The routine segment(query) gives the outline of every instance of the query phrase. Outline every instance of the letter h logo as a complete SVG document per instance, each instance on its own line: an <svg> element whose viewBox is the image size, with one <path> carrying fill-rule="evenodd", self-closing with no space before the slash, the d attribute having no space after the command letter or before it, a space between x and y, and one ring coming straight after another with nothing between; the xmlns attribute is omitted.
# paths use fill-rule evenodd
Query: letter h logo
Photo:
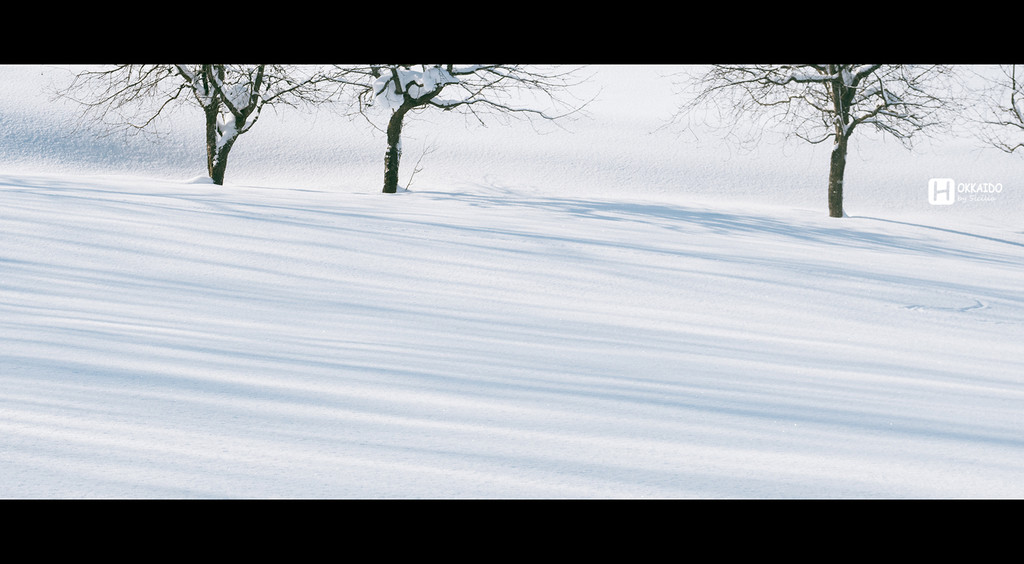
<svg viewBox="0 0 1024 564"><path fill-rule="evenodd" d="M955 183L953 179L945 179L940 178L936 179L930 179L928 187L929 203L933 205L952 205L956 200Z"/></svg>

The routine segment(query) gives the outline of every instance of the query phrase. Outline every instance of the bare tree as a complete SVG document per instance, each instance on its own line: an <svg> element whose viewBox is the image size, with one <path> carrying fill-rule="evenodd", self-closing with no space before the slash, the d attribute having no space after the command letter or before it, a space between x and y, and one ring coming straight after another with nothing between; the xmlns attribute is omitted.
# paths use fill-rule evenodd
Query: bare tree
<svg viewBox="0 0 1024 564"><path fill-rule="evenodd" d="M986 143L1007 153L1013 153L1019 149L1024 149L1024 65L1011 65L986 66L975 70L974 77L979 85L976 91L977 97L976 102L971 104L975 124L979 125L978 135Z"/></svg>
<svg viewBox="0 0 1024 564"><path fill-rule="evenodd" d="M320 100L322 72L312 67L285 67L277 65L243 65L203 64L199 65L121 65L78 73L62 95L82 103L88 112L104 125L125 127L131 130L142 130L151 126L168 108L184 103L197 105L204 113L206 153L208 174L215 184L222 185L230 152L238 138L252 129L265 107L277 104L293 105Z"/></svg>
<svg viewBox="0 0 1024 564"><path fill-rule="evenodd" d="M555 120L582 110L584 104L570 104L568 93L571 87L580 82L574 72L578 69L566 70L534 68L521 65L377 65L336 67L335 81L347 89L355 88L356 111L372 122L377 109L383 109L387 122L385 129L387 146L385 154L383 193L397 193L403 122L409 114L431 108L444 111L461 111L483 123L486 117L509 116Z"/></svg>
<svg viewBox="0 0 1024 564"><path fill-rule="evenodd" d="M830 217L843 217L843 186L849 139L861 125L871 126L909 146L913 138L927 128L945 125L943 111L950 109L954 103L949 88L952 68L940 65L823 65L715 65L685 85L696 89L693 97L683 106L677 119L699 109L713 108L732 125L752 117L762 120L759 127L781 123L792 135L810 143L833 142L828 183L828 207Z"/></svg>

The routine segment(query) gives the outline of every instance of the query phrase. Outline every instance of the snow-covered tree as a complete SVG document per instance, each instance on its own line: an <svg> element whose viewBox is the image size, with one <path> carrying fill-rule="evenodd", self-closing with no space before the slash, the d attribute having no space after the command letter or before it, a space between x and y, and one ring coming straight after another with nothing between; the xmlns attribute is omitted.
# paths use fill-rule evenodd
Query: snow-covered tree
<svg viewBox="0 0 1024 564"><path fill-rule="evenodd" d="M462 111L484 123L486 116L513 116L555 120L580 110L584 104L570 105L567 94L571 86L578 83L573 70L546 69L517 65L439 65L377 65L337 67L335 81L347 88L356 88L357 111L372 122L377 115L383 114L387 121L385 129L387 146L385 154L383 193L395 193L398 189L398 178L403 123L408 114L432 108L445 111Z"/></svg>
<svg viewBox="0 0 1024 564"><path fill-rule="evenodd" d="M830 217L843 217L843 186L849 140L861 125L873 127L909 146L912 139L927 128L948 125L948 118L943 112L951 109L955 102L950 90L952 67L938 65L889 65L810 64L806 65L713 65L703 74L696 75L685 85L694 89L693 96L683 106L677 118L702 109L713 108L732 125L753 117L760 127L781 124L790 134L810 143L833 142L828 183L828 207Z"/></svg>
<svg viewBox="0 0 1024 564"><path fill-rule="evenodd" d="M120 65L78 73L63 94L80 102L104 124L140 130L147 128L168 108L179 103L191 103L199 107L204 114L206 154L208 174L215 184L223 184L230 152L238 138L252 129L265 107L277 104L293 104L319 101L321 72L315 67L289 67L274 65L183 64L179 65Z"/></svg>

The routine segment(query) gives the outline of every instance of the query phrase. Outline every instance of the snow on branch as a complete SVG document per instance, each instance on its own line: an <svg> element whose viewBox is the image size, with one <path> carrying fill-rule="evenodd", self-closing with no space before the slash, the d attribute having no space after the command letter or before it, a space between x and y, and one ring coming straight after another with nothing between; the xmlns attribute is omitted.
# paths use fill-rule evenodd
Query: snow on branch
<svg viewBox="0 0 1024 564"><path fill-rule="evenodd" d="M571 105L561 98L573 84L577 84L572 71L554 71L547 69L536 69L520 65L490 65L423 64L419 65L372 65L361 67L338 67L335 81L343 88L356 88L360 114L371 108L382 109L389 113L402 112L428 107L435 107L446 111L461 109L483 121L476 108L486 108L500 114L531 114L548 119L555 119L580 110L585 104ZM537 104L538 97L547 98L544 104ZM565 111L553 110L561 106Z"/></svg>

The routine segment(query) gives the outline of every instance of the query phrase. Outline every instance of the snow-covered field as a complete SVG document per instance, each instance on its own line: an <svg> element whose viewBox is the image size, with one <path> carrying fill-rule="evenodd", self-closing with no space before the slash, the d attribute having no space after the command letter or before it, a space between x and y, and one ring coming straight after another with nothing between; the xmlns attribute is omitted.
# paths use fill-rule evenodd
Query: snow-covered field
<svg viewBox="0 0 1024 564"><path fill-rule="evenodd" d="M269 114L235 146L223 188L190 180L205 173L198 116L184 114L162 138L97 137L70 127L73 110L43 93L66 76L58 67L19 66L0 69L0 498L1024 498L1024 169L1020 157L979 149L971 139L937 139L912 152L870 134L855 142L847 172L847 219L826 217L827 148L773 143L751 153L733 150L709 133L696 136L660 129L677 102L662 67L596 67L592 85L605 87L588 118L539 132L525 124L466 127L458 117L422 115L408 123L402 181L424 155L408 192L381 195L383 134L328 112ZM1005 188L993 199L933 207L926 198L929 178L999 183Z"/></svg>

